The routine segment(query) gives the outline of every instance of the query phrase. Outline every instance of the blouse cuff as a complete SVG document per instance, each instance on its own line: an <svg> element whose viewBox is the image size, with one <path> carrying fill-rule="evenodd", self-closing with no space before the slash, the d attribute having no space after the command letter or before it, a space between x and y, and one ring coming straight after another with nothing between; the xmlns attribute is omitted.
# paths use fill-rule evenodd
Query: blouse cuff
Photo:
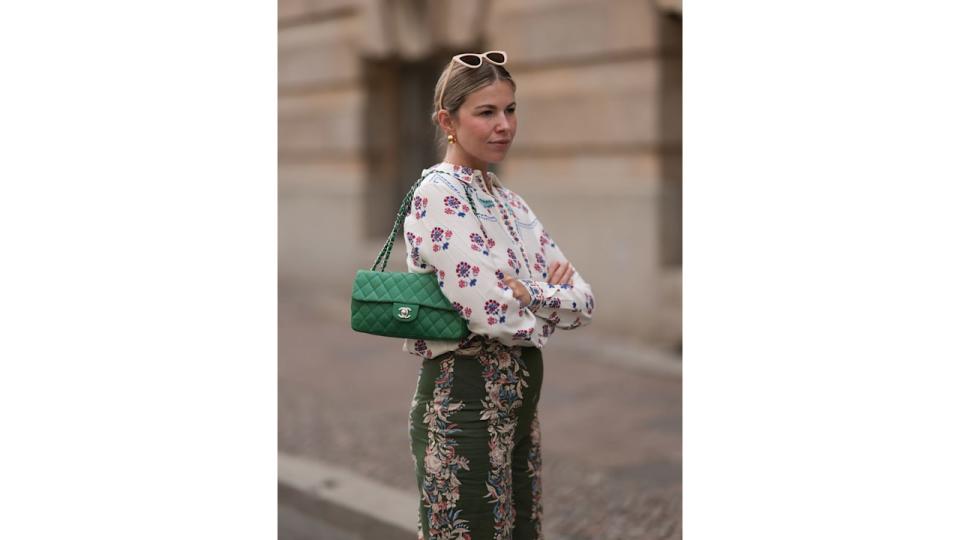
<svg viewBox="0 0 960 540"><path fill-rule="evenodd" d="M531 298L531 303L525 307L535 314L545 302L545 296L543 290L537 285L535 281L527 279L521 279L519 280L527 290Z"/></svg>

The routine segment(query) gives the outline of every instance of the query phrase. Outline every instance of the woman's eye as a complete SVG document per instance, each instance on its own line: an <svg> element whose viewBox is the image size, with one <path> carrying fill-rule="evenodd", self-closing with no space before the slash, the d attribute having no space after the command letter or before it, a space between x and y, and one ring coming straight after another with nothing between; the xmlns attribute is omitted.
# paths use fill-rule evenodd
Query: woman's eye
<svg viewBox="0 0 960 540"><path fill-rule="evenodd" d="M488 109L479 113L482 116L488 116L492 115L496 112ZM506 113L511 114L515 113L515 108L510 108L505 110Z"/></svg>

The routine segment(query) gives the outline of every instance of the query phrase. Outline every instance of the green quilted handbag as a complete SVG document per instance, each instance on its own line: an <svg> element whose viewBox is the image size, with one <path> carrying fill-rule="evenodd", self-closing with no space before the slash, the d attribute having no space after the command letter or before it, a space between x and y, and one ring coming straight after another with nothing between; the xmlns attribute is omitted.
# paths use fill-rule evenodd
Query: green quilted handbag
<svg viewBox="0 0 960 540"><path fill-rule="evenodd" d="M370 270L358 269L353 285L351 301L351 328L355 331L383 336L415 339L456 341L470 334L466 322L454 309L441 290L434 273L422 274L407 272L384 272L395 238L408 211L415 189L425 179L425 174L413 186L403 200L391 233ZM472 199L468 194L469 203L477 214Z"/></svg>

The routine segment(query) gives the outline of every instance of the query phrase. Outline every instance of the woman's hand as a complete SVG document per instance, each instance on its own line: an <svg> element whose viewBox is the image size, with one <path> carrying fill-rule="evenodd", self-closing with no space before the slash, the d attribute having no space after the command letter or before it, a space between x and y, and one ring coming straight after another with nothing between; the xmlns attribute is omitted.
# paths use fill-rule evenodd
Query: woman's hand
<svg viewBox="0 0 960 540"><path fill-rule="evenodd" d="M529 293L524 285L514 278L506 275L503 280L505 284L509 286L512 290L514 298L519 300L521 304L521 307L526 307L531 303L532 299Z"/></svg>
<svg viewBox="0 0 960 540"><path fill-rule="evenodd" d="M561 263L555 262L548 267L548 283L554 285L560 285L565 284L572 285L572 278L574 270L570 262ZM505 276L503 280L505 284L511 288L514 298L519 300L523 308L531 303L532 299L529 293L524 285L514 278L510 276Z"/></svg>
<svg viewBox="0 0 960 540"><path fill-rule="evenodd" d="M550 265L548 269L547 283L555 285L561 285L563 284L572 285L572 277L574 273L574 269L569 261L563 263L555 262Z"/></svg>

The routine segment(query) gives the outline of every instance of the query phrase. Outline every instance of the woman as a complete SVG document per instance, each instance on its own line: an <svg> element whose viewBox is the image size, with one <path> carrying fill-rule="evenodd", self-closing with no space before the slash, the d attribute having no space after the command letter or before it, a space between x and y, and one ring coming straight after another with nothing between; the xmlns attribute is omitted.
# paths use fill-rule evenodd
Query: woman
<svg viewBox="0 0 960 540"><path fill-rule="evenodd" d="M515 84L505 67L506 53L498 51L455 56L441 75L435 89L433 118L446 142L444 161L426 170L404 223L408 271L422 273L435 272L444 294L467 323L471 334L458 342L407 340L403 349L424 358L409 418L412 450L420 496L420 538L509 539L517 540L542 538L540 434L536 408L544 369L540 350L556 328L572 329L589 323L595 305L589 284L577 273L521 197L504 187L487 166L503 160L517 132Z"/></svg>

